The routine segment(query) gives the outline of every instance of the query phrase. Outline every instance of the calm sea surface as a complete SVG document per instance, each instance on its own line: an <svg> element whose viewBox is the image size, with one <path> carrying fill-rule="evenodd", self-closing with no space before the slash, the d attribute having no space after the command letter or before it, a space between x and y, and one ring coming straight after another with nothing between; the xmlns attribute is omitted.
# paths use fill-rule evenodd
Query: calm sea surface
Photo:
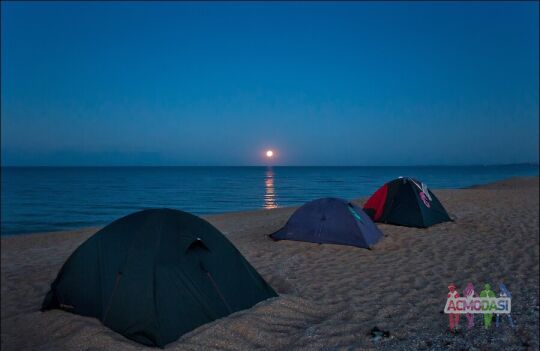
<svg viewBox="0 0 540 351"><path fill-rule="evenodd" d="M351 199L369 195L385 182L399 176L411 176L422 180L432 188L458 188L497 180L513 176L539 175L538 165L515 165L507 166L427 167L199 167L68 167L2 167L1 190L1 235L64 230L105 224L120 217L141 209L165 207L179 209L197 214L208 214L251 209L274 208L299 204L316 198L330 196Z"/></svg>

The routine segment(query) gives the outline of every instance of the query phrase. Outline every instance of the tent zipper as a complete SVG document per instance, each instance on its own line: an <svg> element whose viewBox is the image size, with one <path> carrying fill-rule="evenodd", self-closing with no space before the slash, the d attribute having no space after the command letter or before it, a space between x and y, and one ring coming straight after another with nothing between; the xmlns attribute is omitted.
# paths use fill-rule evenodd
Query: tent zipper
<svg viewBox="0 0 540 351"><path fill-rule="evenodd" d="M213 277L209 271L206 271L206 274L213 286L215 290L226 307L229 313L232 313L232 311L230 307L226 301L217 284Z"/></svg>
<svg viewBox="0 0 540 351"><path fill-rule="evenodd" d="M114 296L115 293L119 284L120 280L122 276L122 272L117 272L117 273L114 286L108 303L107 308L102 320L105 325L105 323L109 313Z"/></svg>

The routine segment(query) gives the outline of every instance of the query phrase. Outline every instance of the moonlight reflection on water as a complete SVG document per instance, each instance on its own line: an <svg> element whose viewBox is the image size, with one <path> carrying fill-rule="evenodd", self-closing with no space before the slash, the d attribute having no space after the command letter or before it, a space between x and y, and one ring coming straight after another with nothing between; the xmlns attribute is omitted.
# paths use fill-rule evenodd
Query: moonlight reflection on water
<svg viewBox="0 0 540 351"><path fill-rule="evenodd" d="M277 208L278 206L276 200L276 195L274 185L274 173L272 169L273 168L268 168L266 172L265 179L265 185L264 208L266 209L270 209Z"/></svg>

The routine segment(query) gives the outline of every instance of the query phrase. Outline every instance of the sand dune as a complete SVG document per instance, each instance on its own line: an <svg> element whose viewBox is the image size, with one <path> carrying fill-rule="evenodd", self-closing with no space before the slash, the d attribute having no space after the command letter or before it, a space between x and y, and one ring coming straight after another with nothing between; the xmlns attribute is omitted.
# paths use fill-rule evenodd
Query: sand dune
<svg viewBox="0 0 540 351"><path fill-rule="evenodd" d="M539 214L538 177L512 179L468 189L434 191L455 221L424 229L379 225L386 237L371 251L353 247L285 241L274 242L266 236L284 224L294 209L290 208L208 216L208 220L222 230L281 296L198 328L166 347L171 350L345 350L474 349L537 350L539 346ZM149 349L127 339L103 326L98 320L61 311L39 312L41 301L62 264L76 247L97 230L92 228L69 232L1 238L1 287L2 350L130 350ZM460 334L454 335L448 332L447 316L442 314L449 282L454 282L460 290L471 280L478 289L485 282L495 284L502 280L513 293L512 308L518 329L512 330L504 320L501 327L484 331L477 316L477 326L470 331L465 330L465 317ZM375 340L368 333L375 326L390 332L390 337Z"/></svg>

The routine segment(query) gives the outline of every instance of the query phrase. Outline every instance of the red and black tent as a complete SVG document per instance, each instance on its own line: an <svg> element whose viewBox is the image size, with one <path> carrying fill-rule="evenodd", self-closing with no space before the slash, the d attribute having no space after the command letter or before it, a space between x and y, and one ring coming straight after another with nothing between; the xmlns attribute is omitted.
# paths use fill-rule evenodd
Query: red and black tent
<svg viewBox="0 0 540 351"><path fill-rule="evenodd" d="M406 177L401 177L385 184L376 191L368 200L364 206L364 210L375 222L379 222L414 227L428 227L435 224L452 220L440 202L424 183L414 179Z"/></svg>

